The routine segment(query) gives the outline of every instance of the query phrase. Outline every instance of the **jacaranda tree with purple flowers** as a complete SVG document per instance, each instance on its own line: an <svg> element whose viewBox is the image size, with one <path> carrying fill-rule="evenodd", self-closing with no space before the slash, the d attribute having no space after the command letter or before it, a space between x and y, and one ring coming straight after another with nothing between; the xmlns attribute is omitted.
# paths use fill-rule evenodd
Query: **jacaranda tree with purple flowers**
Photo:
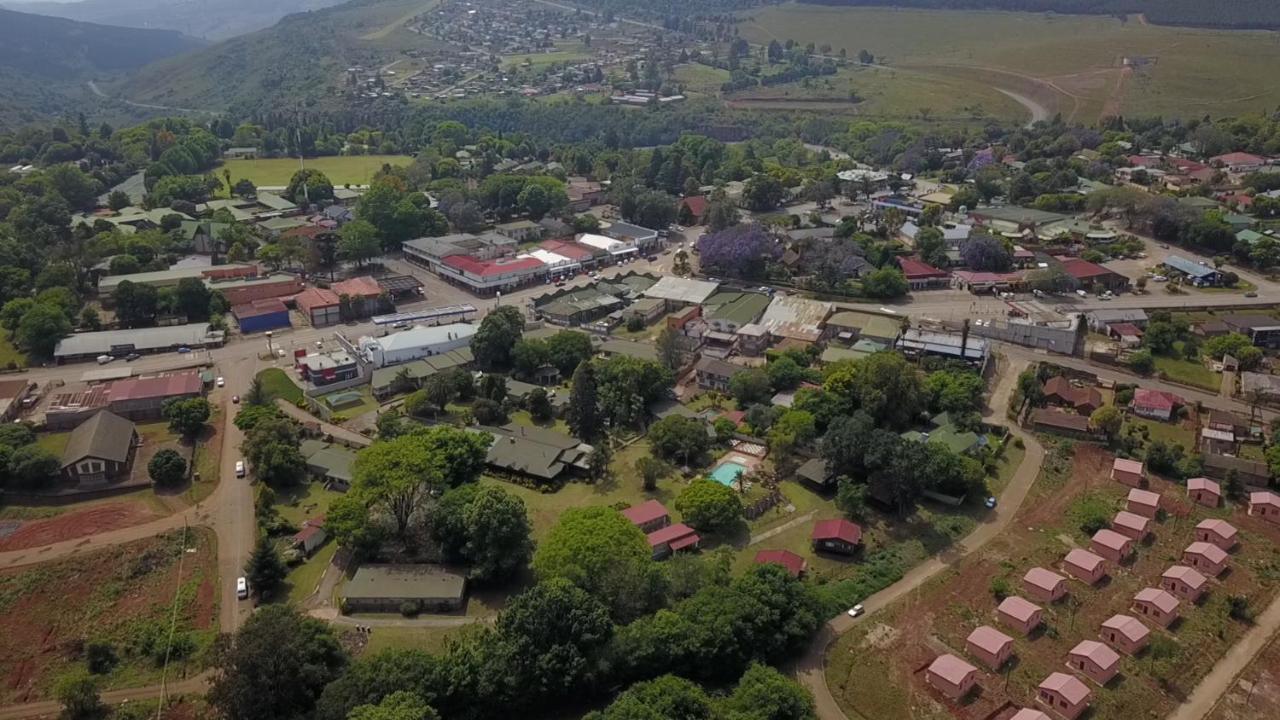
<svg viewBox="0 0 1280 720"><path fill-rule="evenodd" d="M744 279L758 279L764 277L768 262L781 256L782 248L759 224L733 226L718 232L704 235L698 242L701 267L705 273L714 273Z"/></svg>

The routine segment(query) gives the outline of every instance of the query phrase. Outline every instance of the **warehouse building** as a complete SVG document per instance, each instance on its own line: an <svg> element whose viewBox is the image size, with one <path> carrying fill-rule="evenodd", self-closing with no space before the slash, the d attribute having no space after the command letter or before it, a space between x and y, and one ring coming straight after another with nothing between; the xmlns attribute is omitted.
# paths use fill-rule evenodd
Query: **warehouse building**
<svg viewBox="0 0 1280 720"><path fill-rule="evenodd" d="M258 274L257 267L250 265L223 265L219 266L203 266L187 267L158 271L109 276L99 279L98 292L105 299L113 295L117 287L123 282L152 286L156 288L176 287L182 279L192 278L206 280L213 280L254 277Z"/></svg>
<svg viewBox="0 0 1280 720"><path fill-rule="evenodd" d="M256 300L232 307L232 313L236 320L242 334L247 334L291 326L289 312L283 301L277 298L268 298Z"/></svg>
<svg viewBox="0 0 1280 720"><path fill-rule="evenodd" d="M311 287L294 297L294 303L296 308L313 327L326 327L340 322L340 297L330 289Z"/></svg>
<svg viewBox="0 0 1280 720"><path fill-rule="evenodd" d="M375 367L380 368L438 355L469 346L471 337L476 333L476 326L464 323L455 323L446 325L427 327L417 326L411 329L377 338L366 336L359 339L358 346L361 352Z"/></svg>
<svg viewBox="0 0 1280 720"><path fill-rule="evenodd" d="M225 340L224 332L212 330L209 323L194 323L174 326L81 333L74 334L59 341L54 351L54 357L59 363L91 360L101 355L109 355L120 357L133 353L153 353L175 351L181 348L195 349L221 346Z"/></svg>
<svg viewBox="0 0 1280 720"><path fill-rule="evenodd" d="M231 307L242 305L263 299L288 297L303 292L304 284L300 278L286 274L267 275L268 276L222 280L205 280L206 286L212 291L220 292Z"/></svg>
<svg viewBox="0 0 1280 720"><path fill-rule="evenodd" d="M419 565L397 564L367 564L360 567L353 578L343 588L343 605L346 613L372 612L399 613L407 604L416 611L445 612L461 609L465 601L466 579L464 575L451 571L440 565L424 564Z"/></svg>

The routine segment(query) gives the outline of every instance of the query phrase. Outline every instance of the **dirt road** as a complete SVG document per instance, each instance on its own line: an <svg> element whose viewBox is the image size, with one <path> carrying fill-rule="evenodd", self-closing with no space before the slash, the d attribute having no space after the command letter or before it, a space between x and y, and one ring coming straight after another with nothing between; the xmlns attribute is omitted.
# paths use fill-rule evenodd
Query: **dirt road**
<svg viewBox="0 0 1280 720"><path fill-rule="evenodd" d="M154 686L106 691L101 693L101 700L108 705L117 706L130 702L156 699L161 697L163 691L166 697L204 693L208 686L210 674L206 673L174 683L170 683L165 689L158 685ZM56 701L43 701L0 707L0 720L21 720L27 718L50 717L57 716L62 710L62 704Z"/></svg>
<svg viewBox="0 0 1280 720"><path fill-rule="evenodd" d="M1257 619L1255 626L1244 635L1198 684L1186 701L1169 716L1168 720L1201 720L1211 713L1223 695L1227 693L1240 675L1274 635L1280 631L1280 598L1277 598Z"/></svg>
<svg viewBox="0 0 1280 720"><path fill-rule="evenodd" d="M1040 103L1024 95L1005 89L992 86L996 91L1009 97L1025 107L1031 114L1031 118L1025 126L1030 127L1038 122L1049 120L1051 115L1047 107Z"/></svg>
<svg viewBox="0 0 1280 720"><path fill-rule="evenodd" d="M1045 451L1032 436L1015 427L1010 427L1014 436L1022 439L1026 447L1026 454L1000 498L998 505L987 520L961 541L942 554L934 557L911 570L899 581L863 601L865 613L856 620L843 613L828 621L796 666L795 675L813 694L820 720L848 720L828 688L825 673L825 656L830 645L840 636L893 602L921 586L931 578L969 554L983 547L1007 528L1025 499L1043 463ZM1006 424L1005 410L1016 384L1017 375L1029 364L1024 358L1002 364L998 382L992 393L984 419L988 422Z"/></svg>

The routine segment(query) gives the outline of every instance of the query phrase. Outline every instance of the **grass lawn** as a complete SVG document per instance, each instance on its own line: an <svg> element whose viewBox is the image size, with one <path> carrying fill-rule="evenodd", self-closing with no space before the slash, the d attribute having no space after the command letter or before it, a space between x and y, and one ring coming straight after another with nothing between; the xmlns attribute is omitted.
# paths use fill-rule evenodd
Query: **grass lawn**
<svg viewBox="0 0 1280 720"><path fill-rule="evenodd" d="M1193 288L1195 291L1212 294L1227 294L1253 292L1257 290L1257 286L1246 280L1241 279L1233 287L1219 287L1215 286L1200 288Z"/></svg>
<svg viewBox="0 0 1280 720"><path fill-rule="evenodd" d="M1195 446L1196 432L1184 426L1179 421L1165 422L1130 416L1126 420L1121 432L1126 434L1132 432L1144 427L1150 440L1161 440L1182 445L1189 453Z"/></svg>
<svg viewBox="0 0 1280 720"><path fill-rule="evenodd" d="M1219 390L1221 383L1221 377L1197 360L1187 360L1182 358L1153 355L1157 372L1173 381L1183 383L1215 392Z"/></svg>
<svg viewBox="0 0 1280 720"><path fill-rule="evenodd" d="M414 649L423 650L433 654L442 654L446 648L446 640L463 630L466 626L455 627L374 627L363 652L371 655L386 650L397 650Z"/></svg>
<svg viewBox="0 0 1280 720"><path fill-rule="evenodd" d="M1007 485L1022 462L1026 452L1024 447L1018 447L1013 438L1011 437L1001 457L997 463L997 471L995 476L988 478L988 489L992 495L999 496Z"/></svg>
<svg viewBox="0 0 1280 720"><path fill-rule="evenodd" d="M579 43L573 43L557 46L555 52L545 52L505 55L500 59L503 67L513 66L522 67L527 60L529 67L540 68L557 63L577 62L589 59L594 56L591 49Z"/></svg>
<svg viewBox="0 0 1280 720"><path fill-rule="evenodd" d="M349 393L353 390L345 390L322 396L318 398L333 410L334 414L348 419L357 417L364 414L377 411L380 403L373 397L370 387L366 385L354 390L361 395L359 402L338 407L334 407L328 400L336 395Z"/></svg>
<svg viewBox="0 0 1280 720"><path fill-rule="evenodd" d="M56 456L60 457L64 451L70 439L71 431L66 432L38 433L36 440L36 444Z"/></svg>
<svg viewBox="0 0 1280 720"><path fill-rule="evenodd" d="M277 368L269 368L259 372L258 377L262 382L265 391L269 399L282 398L291 403L295 404L303 399L303 391L292 380L284 370Z"/></svg>
<svg viewBox="0 0 1280 720"><path fill-rule="evenodd" d="M322 156L305 160L305 167L323 172L335 186L368 184L384 164L403 166L412 163L412 157L401 155ZM214 174L221 179L223 169L230 172L233 183L241 179L248 179L258 186L286 186L299 167L297 158L226 160L221 168L215 169ZM225 198L226 188L221 186L220 191Z"/></svg>
<svg viewBox="0 0 1280 720"><path fill-rule="evenodd" d="M338 547L337 543L330 539L305 562L291 569L286 578L286 584L288 589L287 598L288 602L297 605L302 603L314 592L336 552Z"/></svg>
<svg viewBox="0 0 1280 720"><path fill-rule="evenodd" d="M276 495L276 509L283 518L295 526L300 526L306 520L325 513L332 502L343 494L326 489L320 483L310 482L298 486L290 490L279 490Z"/></svg>
<svg viewBox="0 0 1280 720"><path fill-rule="evenodd" d="M719 93L721 86L730 79L729 71L697 63L687 63L679 65L675 68L675 77L677 81L683 84L687 92L701 93L714 95Z"/></svg>
<svg viewBox="0 0 1280 720"><path fill-rule="evenodd" d="M15 347L7 330L0 329L0 368L12 366L15 367L25 367L27 364L27 357Z"/></svg>
<svg viewBox="0 0 1280 720"><path fill-rule="evenodd" d="M567 434L571 434L566 421L562 418L554 418L549 422L538 422L533 419L527 410L517 410L508 415L510 422L531 427L541 427Z"/></svg>

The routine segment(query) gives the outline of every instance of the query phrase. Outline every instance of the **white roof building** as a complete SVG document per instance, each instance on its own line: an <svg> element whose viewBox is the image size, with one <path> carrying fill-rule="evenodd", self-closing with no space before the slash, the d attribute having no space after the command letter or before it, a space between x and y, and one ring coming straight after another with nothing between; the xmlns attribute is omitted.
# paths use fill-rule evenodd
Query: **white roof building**
<svg viewBox="0 0 1280 720"><path fill-rule="evenodd" d="M670 276L664 276L656 283L643 292L644 296L675 302L690 304L702 304L715 293L720 284L715 282Z"/></svg>
<svg viewBox="0 0 1280 720"><path fill-rule="evenodd" d="M438 326L416 326L410 329L380 337L361 337L357 345L368 360L379 368L411 361L448 352L468 345L477 328L473 325L465 323L455 323Z"/></svg>
<svg viewBox="0 0 1280 720"><path fill-rule="evenodd" d="M615 239L597 234L587 233L580 236L577 240L578 243L584 245L606 251L615 256L631 253L638 253L638 248L631 244Z"/></svg>
<svg viewBox="0 0 1280 720"><path fill-rule="evenodd" d="M580 267L580 263L574 259L540 248L536 248L521 254L516 257L532 257L542 262L553 270L558 269L576 267Z"/></svg>

